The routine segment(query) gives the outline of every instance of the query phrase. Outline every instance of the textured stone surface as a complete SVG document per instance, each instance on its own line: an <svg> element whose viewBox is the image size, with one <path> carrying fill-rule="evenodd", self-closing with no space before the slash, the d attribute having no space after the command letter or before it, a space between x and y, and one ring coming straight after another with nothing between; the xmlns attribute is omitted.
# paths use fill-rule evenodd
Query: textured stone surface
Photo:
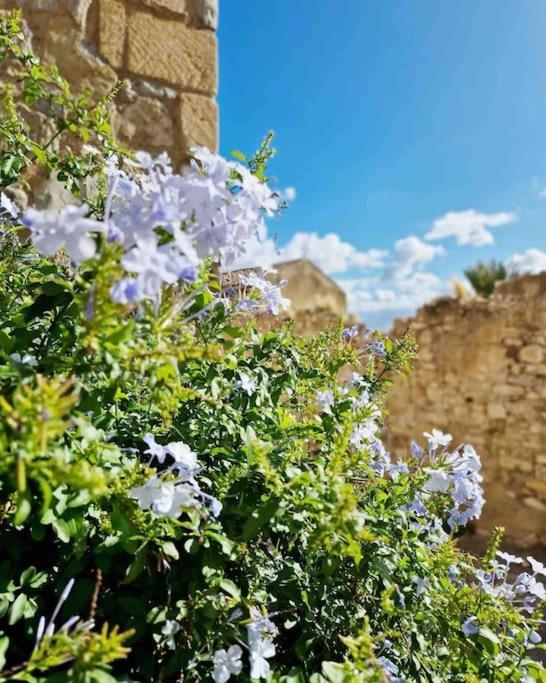
<svg viewBox="0 0 546 683"><path fill-rule="evenodd" d="M188 11L187 2L186 0L143 0L145 5L149 6L156 9L165 9L175 13L183 14Z"/></svg>
<svg viewBox="0 0 546 683"><path fill-rule="evenodd" d="M181 94L179 111L182 133L186 149L190 149L195 146L204 146L212 150L217 150L217 126L218 114L215 102L209 97L197 94L189 93Z"/></svg>
<svg viewBox="0 0 546 683"><path fill-rule="evenodd" d="M113 67L118 68L122 66L126 27L126 11L124 5L118 0L100 0L99 9L99 49L101 54Z"/></svg>
<svg viewBox="0 0 546 683"><path fill-rule="evenodd" d="M92 0L68 0L67 8L69 12L76 22L81 27L85 26L86 21L88 12L92 2Z"/></svg>
<svg viewBox="0 0 546 683"><path fill-rule="evenodd" d="M218 19L218 0L193 0L193 10L199 24L205 27L215 30L217 29Z"/></svg>
<svg viewBox="0 0 546 683"><path fill-rule="evenodd" d="M472 442L482 457L486 503L478 528L487 532L495 523L505 526L508 534L516 543L529 545L546 541L546 383L543 369L546 356L546 273L510 280L498 286L489 300L477 298L468 301L444 300L424 306L412 320L397 321L392 334L398 337L409 325L413 328L419 347L419 357L407 381L396 381L388 400L387 444L395 455L404 455L410 441L435 426L453 434L455 443Z"/></svg>
<svg viewBox="0 0 546 683"><path fill-rule="evenodd" d="M529 363L541 363L544 357L544 350L542 346L538 344L529 344L521 349L519 356L521 361Z"/></svg>
<svg viewBox="0 0 546 683"><path fill-rule="evenodd" d="M97 95L105 94L114 86L117 80L117 76L114 70L93 53L92 46L86 43L80 30L75 28L67 16L49 20L43 53L44 59L47 63L60 65L63 74L74 87L75 91L90 87Z"/></svg>
<svg viewBox="0 0 546 683"><path fill-rule="evenodd" d="M129 17L128 32L128 68L131 72L176 84L188 89L210 94L216 93L216 41L214 33L206 30L198 30L187 27L184 23L171 21L142 12L136 12Z"/></svg>
<svg viewBox="0 0 546 683"><path fill-rule="evenodd" d="M116 119L116 126L120 141L134 149L150 148L151 141L156 149L162 150L171 148L175 142L176 133L168 106L161 101L147 97L139 97L136 101L117 114Z"/></svg>
<svg viewBox="0 0 546 683"><path fill-rule="evenodd" d="M47 63L56 63L76 91L88 87L98 95L104 94L120 79L128 80L127 89L116 99L114 122L123 142L131 147L146 149L155 152L166 149L177 164L188 162L190 146L200 143L215 149L217 142L217 110L215 101L217 62L215 29L218 9L216 0L0 0L0 11L18 8L24 9L29 43ZM47 126L46 117L34 117L38 126Z"/></svg>

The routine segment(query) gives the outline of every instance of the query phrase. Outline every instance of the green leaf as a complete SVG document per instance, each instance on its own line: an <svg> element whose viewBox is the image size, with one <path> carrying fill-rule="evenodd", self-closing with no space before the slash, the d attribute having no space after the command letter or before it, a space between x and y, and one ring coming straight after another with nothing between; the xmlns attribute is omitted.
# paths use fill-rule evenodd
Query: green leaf
<svg viewBox="0 0 546 683"><path fill-rule="evenodd" d="M28 598L25 594L21 593L16 599L10 609L8 623L13 626L16 623L21 619L23 615L28 602Z"/></svg>
<svg viewBox="0 0 546 683"><path fill-rule="evenodd" d="M230 150L230 155L239 160L245 163L249 160L248 159L246 155L240 151L236 150L232 150L231 152Z"/></svg>
<svg viewBox="0 0 546 683"><path fill-rule="evenodd" d="M234 582L228 579L222 579L220 582L220 587L227 593L236 599L240 599L241 594L239 589Z"/></svg>
<svg viewBox="0 0 546 683"><path fill-rule="evenodd" d="M482 643L491 654L495 655L499 653L501 648L501 644L499 639L496 634L487 627L481 626L478 635L478 640L482 642Z"/></svg>
<svg viewBox="0 0 546 683"><path fill-rule="evenodd" d="M70 541L70 530L68 525L65 520L61 519L57 519L53 521L52 526L55 531L57 536L62 542L67 543Z"/></svg>
<svg viewBox="0 0 546 683"><path fill-rule="evenodd" d="M9 646L9 640L8 636L0 635L0 671L4 668L6 661L6 653Z"/></svg>

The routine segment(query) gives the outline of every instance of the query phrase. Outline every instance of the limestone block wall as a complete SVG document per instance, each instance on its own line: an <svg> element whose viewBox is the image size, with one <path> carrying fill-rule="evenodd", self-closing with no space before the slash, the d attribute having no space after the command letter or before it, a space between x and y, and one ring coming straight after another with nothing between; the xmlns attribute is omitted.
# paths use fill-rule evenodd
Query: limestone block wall
<svg viewBox="0 0 546 683"><path fill-rule="evenodd" d="M477 530L489 530L495 524L502 524L513 541L523 545L546 544L546 272L539 275L521 277L499 285L489 300L479 298L468 301L445 299L422 307L413 319L396 321L393 334L398 335L409 326L414 330L420 349L415 368L408 380L398 380L392 389L389 404L387 443L394 453L406 453L409 442L434 426L453 434L455 443L471 442L481 454L485 472L486 505Z"/></svg>
<svg viewBox="0 0 546 683"><path fill-rule="evenodd" d="M155 153L167 150L177 165L187 161L189 149L195 145L204 145L214 150L217 146L217 110L215 100L217 88L217 48L216 44L217 0L0 0L0 9L22 8L33 47L47 63L56 63L76 90L90 87L99 95L107 91L120 79L127 80L127 87L117 101L114 125L119 141L134 149L142 149Z"/></svg>

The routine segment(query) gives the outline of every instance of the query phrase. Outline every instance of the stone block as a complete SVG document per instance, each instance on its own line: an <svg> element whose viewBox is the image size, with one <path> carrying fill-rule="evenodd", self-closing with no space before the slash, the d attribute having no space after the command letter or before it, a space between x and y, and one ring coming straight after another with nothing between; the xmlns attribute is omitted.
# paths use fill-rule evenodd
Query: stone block
<svg viewBox="0 0 546 683"><path fill-rule="evenodd" d="M537 344L530 344L521 348L519 355L521 361L528 363L534 363L538 364L542 363L544 356L544 351L543 347Z"/></svg>
<svg viewBox="0 0 546 683"><path fill-rule="evenodd" d="M217 78L216 59L216 38L214 32L189 28L181 21L176 21L158 17L142 12L136 12L129 17L128 32L128 68L132 73L176 84L191 90L215 95Z"/></svg>
<svg viewBox="0 0 546 683"><path fill-rule="evenodd" d="M538 493L543 497L546 497L546 481L541 481L533 479L534 480L528 480L526 484L528 488L532 489Z"/></svg>
<svg viewBox="0 0 546 683"><path fill-rule="evenodd" d="M68 10L76 22L81 28L85 27L88 11L90 7L92 0L68 0Z"/></svg>
<svg viewBox="0 0 546 683"><path fill-rule="evenodd" d="M80 91L88 87L97 97L105 94L114 86L117 80L117 76L114 70L92 51L91 47L85 42L82 30L75 28L72 20L67 16L57 18L49 23L49 29L46 34L43 52L44 62L58 65L64 77L73 85L75 90Z"/></svg>
<svg viewBox="0 0 546 683"><path fill-rule="evenodd" d="M213 30L217 30L218 18L218 0L193 0L193 11L199 25Z"/></svg>
<svg viewBox="0 0 546 683"><path fill-rule="evenodd" d="M174 146L176 133L173 121L168 106L159 100L147 97L139 97L136 101L125 108L116 115L115 124L117 135L121 142L135 150L155 148L165 150Z"/></svg>
<svg viewBox="0 0 546 683"><path fill-rule="evenodd" d="M500 467L509 470L518 470L523 472L530 473L534 470L531 462L523 458L518 458L505 455L500 455Z"/></svg>
<svg viewBox="0 0 546 683"><path fill-rule="evenodd" d="M167 10L171 12L180 14L184 14L188 12L188 4L187 0L143 0L145 5L149 6L155 9L163 10Z"/></svg>
<svg viewBox="0 0 546 683"><path fill-rule="evenodd" d="M505 408L502 404L496 403L490 403L487 407L487 414L490 419L504 419L506 416L506 412Z"/></svg>
<svg viewBox="0 0 546 683"><path fill-rule="evenodd" d="M100 53L110 64L116 68L120 68L123 63L123 55L125 42L126 28L126 13L124 5L118 0L100 0L99 11L99 49Z"/></svg>
<svg viewBox="0 0 546 683"><path fill-rule="evenodd" d="M215 152L218 144L217 133L217 127L218 115L216 103L213 99L208 96L189 93L184 93L181 95L179 108L180 113L181 127L185 148L188 150L195 146L204 146Z"/></svg>
<svg viewBox="0 0 546 683"><path fill-rule="evenodd" d="M546 504L545 504L536 498L532 497L527 497L523 499L524 505L538 511L546 511Z"/></svg>

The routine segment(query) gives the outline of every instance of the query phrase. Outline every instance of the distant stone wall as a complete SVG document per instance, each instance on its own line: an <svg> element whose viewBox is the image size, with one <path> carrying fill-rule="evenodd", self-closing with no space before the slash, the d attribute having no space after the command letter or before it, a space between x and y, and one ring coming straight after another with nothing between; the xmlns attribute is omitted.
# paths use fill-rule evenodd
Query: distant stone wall
<svg viewBox="0 0 546 683"><path fill-rule="evenodd" d="M215 100L217 88L217 49L216 44L217 0L0 0L0 9L22 9L33 47L46 63L57 64L76 91L90 86L97 95L105 93L120 79L125 79L129 85L117 100L114 126L119 141L133 149L143 149L155 154L167 150L177 165L187 161L190 147L203 144L213 150L217 149L217 110Z"/></svg>
<svg viewBox="0 0 546 683"><path fill-rule="evenodd" d="M398 335L410 325L419 344L419 356L409 380L397 380L390 393L387 444L396 453L404 454L411 439L422 437L422 432L437 427L453 434L455 443L471 442L482 456L485 478L486 505L477 530L488 530L495 524L504 525L512 541L527 545L538 543L546 544L546 272L536 276L525 276L498 285L491 298L463 301L444 299L421 308L415 318L396 322L393 334Z"/></svg>

